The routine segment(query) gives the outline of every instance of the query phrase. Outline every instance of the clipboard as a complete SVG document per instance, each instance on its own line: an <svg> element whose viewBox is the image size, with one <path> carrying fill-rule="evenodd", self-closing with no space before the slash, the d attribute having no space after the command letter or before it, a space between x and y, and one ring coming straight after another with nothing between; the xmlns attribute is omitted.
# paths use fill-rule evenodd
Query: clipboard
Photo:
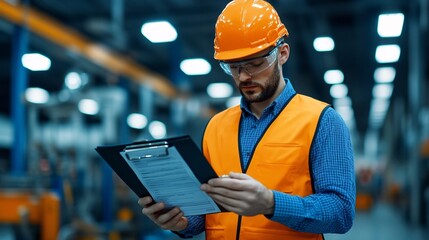
<svg viewBox="0 0 429 240"><path fill-rule="evenodd" d="M126 161L123 156L124 154L128 160L144 160L152 158L161 158L164 156L168 156L173 148L178 152L200 183L207 183L210 179L219 177L218 176L205 158L203 154L192 139L188 135L178 137L156 140L135 142L130 144L107 146L99 146L95 148L97 152L108 164L113 170L130 188L138 197L151 196L148 190L143 184L134 171ZM216 204L222 212L226 210L219 205Z"/></svg>

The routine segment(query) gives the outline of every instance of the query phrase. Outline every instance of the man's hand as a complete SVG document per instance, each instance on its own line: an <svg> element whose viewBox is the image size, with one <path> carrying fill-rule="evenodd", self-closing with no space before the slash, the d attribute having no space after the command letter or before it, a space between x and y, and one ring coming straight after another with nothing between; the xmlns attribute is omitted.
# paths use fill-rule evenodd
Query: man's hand
<svg viewBox="0 0 429 240"><path fill-rule="evenodd" d="M207 193L219 204L229 211L231 211L244 216L252 216L260 214L273 214L274 206L273 192L257 181L248 175L240 173L235 173L231 172L228 176L209 180L208 184L202 184L201 189Z"/></svg>
<svg viewBox="0 0 429 240"><path fill-rule="evenodd" d="M165 210L165 203L153 203L152 197L143 197L138 200L138 204L143 208L142 213L145 215L155 223L161 228L165 230L177 231L181 231L185 229L188 224L188 220L183 216L183 212L178 208L174 208L170 210Z"/></svg>

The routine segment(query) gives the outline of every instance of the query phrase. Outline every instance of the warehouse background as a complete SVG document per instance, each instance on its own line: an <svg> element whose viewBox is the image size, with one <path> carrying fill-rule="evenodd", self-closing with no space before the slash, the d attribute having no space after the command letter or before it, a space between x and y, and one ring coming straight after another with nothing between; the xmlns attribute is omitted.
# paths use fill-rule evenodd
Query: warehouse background
<svg viewBox="0 0 429 240"><path fill-rule="evenodd" d="M135 196L93 150L98 145L128 143L139 140L189 135L199 144L207 121L217 112L237 103L239 94L229 76L225 75L213 57L214 23L228 1L166 0L153 1L121 0L0 0L0 239L177 239L173 234L159 229L142 215ZM354 226L346 235L327 234L325 239L357 239L358 234L365 239L424 239L429 230L429 135L428 0L304 0L300 1L272 0L271 4L277 9L290 34L291 57L283 69L297 91L329 103L341 114L350 130L354 147L357 190L357 214ZM150 30L154 21L162 24ZM160 29L166 25L172 32ZM159 33L153 37L146 34Z"/></svg>

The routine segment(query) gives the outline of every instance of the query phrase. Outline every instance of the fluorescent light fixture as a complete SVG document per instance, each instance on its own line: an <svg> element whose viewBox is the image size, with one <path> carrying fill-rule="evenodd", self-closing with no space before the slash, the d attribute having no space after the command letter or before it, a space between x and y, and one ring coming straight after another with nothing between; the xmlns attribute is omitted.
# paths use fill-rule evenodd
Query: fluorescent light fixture
<svg viewBox="0 0 429 240"><path fill-rule="evenodd" d="M146 127L148 122L147 117L142 114L136 113L131 113L127 118L127 123L131 128L138 129L142 129Z"/></svg>
<svg viewBox="0 0 429 240"><path fill-rule="evenodd" d="M99 111L99 106L97 102L95 100L91 99L83 99L79 101L78 106L79 111L84 114L91 115L96 115Z"/></svg>
<svg viewBox="0 0 429 240"><path fill-rule="evenodd" d="M68 89L73 90L75 90L81 88L88 83L88 75L84 73L73 72L69 72L65 77L65 85Z"/></svg>
<svg viewBox="0 0 429 240"><path fill-rule="evenodd" d="M334 104L335 111L338 112L346 124L350 129L353 128L354 128L355 124L354 114L353 107L352 109L351 105L336 105ZM348 97L346 98L342 98L345 99L349 99Z"/></svg>
<svg viewBox="0 0 429 240"><path fill-rule="evenodd" d="M379 15L378 20L378 22L377 31L380 37L397 37L401 35L403 27L404 19L404 15L401 13L392 13L390 14L383 14Z"/></svg>
<svg viewBox="0 0 429 240"><path fill-rule="evenodd" d="M241 96L237 96L229 98L226 102L226 107L229 108L240 104L241 102Z"/></svg>
<svg viewBox="0 0 429 240"><path fill-rule="evenodd" d="M370 114L375 113L383 113L387 112L388 108L389 108L390 102L388 99L373 99L371 102Z"/></svg>
<svg viewBox="0 0 429 240"><path fill-rule="evenodd" d="M39 104L43 104L48 102L49 100L49 94L45 89L39 88L27 88L25 92L25 99L29 102Z"/></svg>
<svg viewBox="0 0 429 240"><path fill-rule="evenodd" d="M149 22L142 25L141 32L147 39L153 43L156 43L171 42L177 39L177 32L175 28L167 21L157 21L155 22Z"/></svg>
<svg viewBox="0 0 429 240"><path fill-rule="evenodd" d="M352 106L352 102L350 98L351 97L344 97L342 98L337 98L333 100L333 104L335 108L340 107L350 107Z"/></svg>
<svg viewBox="0 0 429 240"><path fill-rule="evenodd" d="M391 84L377 84L375 85L374 85L372 93L373 93L373 97L376 98L387 99L391 97L393 90L393 85Z"/></svg>
<svg viewBox="0 0 429 240"><path fill-rule="evenodd" d="M208 95L213 98L227 98L231 96L233 92L233 89L231 85L227 83L212 83L208 85L207 90Z"/></svg>
<svg viewBox="0 0 429 240"><path fill-rule="evenodd" d="M390 101L385 99L373 99L371 103L371 105L369 117L369 123L371 127L376 128L381 127L382 123L383 123L389 107L390 103Z"/></svg>
<svg viewBox="0 0 429 240"><path fill-rule="evenodd" d="M331 51L334 49L335 45L334 40L330 37L318 37L313 41L313 45L316 51L321 52Z"/></svg>
<svg viewBox="0 0 429 240"><path fill-rule="evenodd" d="M375 129L381 127L382 124L384 120L384 118L380 119L376 119L370 118L369 124L372 129Z"/></svg>
<svg viewBox="0 0 429 240"><path fill-rule="evenodd" d="M399 45L393 44L389 45L382 45L377 47L376 49L375 58L378 63L388 63L397 62L399 59L401 51Z"/></svg>
<svg viewBox="0 0 429 240"><path fill-rule="evenodd" d="M346 85L342 84L334 84L336 85L332 85L330 89L330 94L334 99L338 98L342 98L346 97L348 93L348 89Z"/></svg>
<svg viewBox="0 0 429 240"><path fill-rule="evenodd" d="M185 74L190 75L205 75L211 72L211 66L209 62L208 63L205 59L199 58L192 58L194 59L189 59L183 60L180 64L180 68Z"/></svg>
<svg viewBox="0 0 429 240"><path fill-rule="evenodd" d="M386 115L387 111L374 112L374 111L370 113L370 119L373 120L384 120L384 119Z"/></svg>
<svg viewBox="0 0 429 240"><path fill-rule="evenodd" d="M153 138L158 139L164 138L166 135L166 128L165 124L159 121L152 121L149 125L149 132L152 136Z"/></svg>
<svg viewBox="0 0 429 240"><path fill-rule="evenodd" d="M393 82L395 78L396 72L395 68L391 67L380 67L376 69L374 73L374 79L376 83L389 83Z"/></svg>
<svg viewBox="0 0 429 240"><path fill-rule="evenodd" d="M37 53L28 53L23 55L21 61L24 67L32 71L46 71L50 69L51 65L51 60L45 56L41 54Z"/></svg>
<svg viewBox="0 0 429 240"><path fill-rule="evenodd" d="M344 80L344 75L342 71L337 69L335 70L329 70L325 72L324 77L324 81L328 84L338 84L343 82Z"/></svg>

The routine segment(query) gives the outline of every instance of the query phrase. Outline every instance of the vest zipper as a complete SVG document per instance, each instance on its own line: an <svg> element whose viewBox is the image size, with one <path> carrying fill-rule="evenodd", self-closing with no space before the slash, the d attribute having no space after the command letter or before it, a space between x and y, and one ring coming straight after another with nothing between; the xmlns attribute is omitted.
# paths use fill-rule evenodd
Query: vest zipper
<svg viewBox="0 0 429 240"><path fill-rule="evenodd" d="M240 233L241 223L242 217L240 214L238 217L237 229L236 236L236 240L239 240L240 238Z"/></svg>

